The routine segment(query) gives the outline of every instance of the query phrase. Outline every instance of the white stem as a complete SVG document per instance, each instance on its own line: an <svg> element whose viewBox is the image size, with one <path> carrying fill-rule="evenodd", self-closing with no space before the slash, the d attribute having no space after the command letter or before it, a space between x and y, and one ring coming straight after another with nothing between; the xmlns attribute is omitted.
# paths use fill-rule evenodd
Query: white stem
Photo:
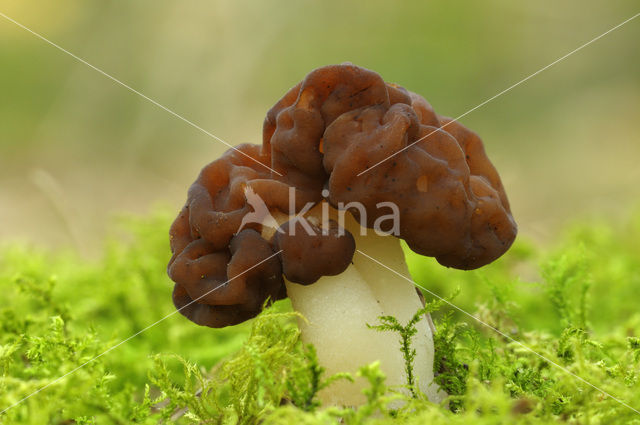
<svg viewBox="0 0 640 425"><path fill-rule="evenodd" d="M300 321L303 342L314 344L321 365L325 368L327 376L342 372L350 372L354 377L360 367L379 360L388 386L401 386L407 383L404 358L400 349L399 334L392 332L382 332L367 328L367 324L374 325L379 323L379 316L392 315L405 326L413 316L423 305L414 287L411 283L356 252L351 265L339 276L326 276L307 286L285 281L287 292L294 309L302 314L307 321ZM371 229L362 229L350 214L342 215L346 222L342 224L335 208L330 208L330 217L351 232L356 241L356 247L401 274L409 276L399 239L392 236L379 236ZM417 332L412 341L412 346L416 351L413 368L419 389L433 402L440 402L445 395L433 381L433 369L434 349L432 329L424 318L417 325ZM361 378L354 384L343 380L337 381L319 394L322 401L330 405L357 406L366 401L362 391L368 384ZM320 203L308 213L318 221L322 223L322 207ZM279 224L289 219L286 214L275 211L273 215ZM267 239L273 234L273 230L262 230ZM367 234L361 236L361 229Z"/></svg>
<svg viewBox="0 0 640 425"><path fill-rule="evenodd" d="M308 287L286 281L288 295L295 310L300 312L307 320L300 323L303 341L316 347L320 364L325 368L328 376L340 372L354 373L362 366L379 360L381 369L387 377L386 384L390 386L401 386L407 383L404 358L400 350L399 334L392 332L382 332L370 329L366 325L378 324L380 315L393 315L404 326L423 305L412 284L356 253L352 264L340 276L325 276ZM433 382L433 366L434 350L432 332L425 318L417 324L418 333L413 337L412 346L416 351L413 368L419 389L435 402L441 401L443 394ZM391 237L382 237L375 235L356 236L358 247L400 273L408 274L398 239ZM346 381L338 381L320 393L320 398L325 404L355 406L362 404L365 400L362 390L367 384L361 378L355 385Z"/></svg>

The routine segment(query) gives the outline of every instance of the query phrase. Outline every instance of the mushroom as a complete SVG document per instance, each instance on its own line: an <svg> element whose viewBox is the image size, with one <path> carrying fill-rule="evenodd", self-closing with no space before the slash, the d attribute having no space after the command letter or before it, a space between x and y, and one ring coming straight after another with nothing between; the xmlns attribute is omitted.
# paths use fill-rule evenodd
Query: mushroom
<svg viewBox="0 0 640 425"><path fill-rule="evenodd" d="M293 307L307 319L300 323L302 340L315 345L319 360L329 374L356 371L360 366L378 360L390 386L405 384L404 362L395 335L367 328L383 315L392 315L405 324L423 304L413 285L390 270L409 277L400 242L402 238L415 253L433 257L444 266L465 269L479 268L501 256L513 242L517 230L500 177L486 155L480 138L457 122L436 114L424 98L396 85L385 83L377 73L347 63L315 69L285 95L268 113L264 123L262 146L242 144L205 167L189 190L187 202L170 229L172 254L167 271L175 283L173 301L181 313L197 324L214 327L234 325L258 314L265 302L290 297ZM444 395L433 381L433 330L423 320L414 339L416 374L420 390L436 403ZM319 394L325 404L358 405L365 400L359 389L364 383L335 382ZM359 250L390 268L379 266L355 250Z"/></svg>

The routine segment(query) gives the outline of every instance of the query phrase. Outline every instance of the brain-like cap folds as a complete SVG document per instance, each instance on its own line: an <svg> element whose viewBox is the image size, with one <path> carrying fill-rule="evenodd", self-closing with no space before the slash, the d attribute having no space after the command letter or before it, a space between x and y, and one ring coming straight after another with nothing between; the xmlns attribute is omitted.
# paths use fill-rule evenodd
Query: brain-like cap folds
<svg viewBox="0 0 640 425"><path fill-rule="evenodd" d="M247 204L247 188L260 197L270 210L290 211L289 188L295 188L296 212L308 202L321 202L323 189L328 189L327 201L335 207L352 202L360 202L366 209L366 226L371 227L384 212L376 206L381 202L393 202L399 209L399 234L416 253L435 257L442 265L463 269L481 267L502 255L512 244L517 230L500 177L486 155L481 139L459 123L436 114L430 104L420 96L395 85L386 83L374 72L349 64L318 68L289 91L268 113L263 125L263 145L241 145L205 167L189 191L187 202L171 229L172 258L169 264L169 274L175 282L174 302L181 312L197 323L217 327L238 323L257 314L264 302L286 296L281 273L296 283L311 284L323 275L338 274L348 266L355 248L350 234L338 238L334 228L324 237L309 237L305 231L292 236L286 231L291 224L284 223L269 242L260 235L261 224L248 224L238 233L244 217L254 209ZM241 276L233 277L261 261L265 262ZM326 253L342 251L338 261ZM314 252L308 246L323 247ZM280 249L280 254L264 261ZM209 294L219 283L223 286Z"/></svg>
<svg viewBox="0 0 640 425"><path fill-rule="evenodd" d="M322 276L338 275L344 271L350 263L355 251L355 241L351 233L339 227L338 223L330 221L325 229L312 223L308 223L312 232L305 230L302 220L290 220L280 226L273 239L275 247L280 250L283 270L284 275L291 281L305 285L314 283Z"/></svg>

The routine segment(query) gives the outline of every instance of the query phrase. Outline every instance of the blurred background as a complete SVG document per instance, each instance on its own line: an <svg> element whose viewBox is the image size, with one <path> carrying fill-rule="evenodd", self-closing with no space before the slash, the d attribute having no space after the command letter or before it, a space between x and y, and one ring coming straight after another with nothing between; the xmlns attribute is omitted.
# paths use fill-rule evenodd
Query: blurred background
<svg viewBox="0 0 640 425"><path fill-rule="evenodd" d="M263 114L290 88L314 67L347 61L375 70L388 80L423 95L440 114L456 117L638 12L638 1L565 1L514 2L509 0L400 2L368 1L366 7L344 1L214 1L174 2L154 0L119 2L67 0L37 4L21 0L2 0L0 11L233 145L246 142L260 143ZM124 212L145 213L158 202L177 212L186 197L186 190L204 164L218 157L227 147L0 17L0 241L24 239L44 246L74 246L90 257L99 251L103 233L112 215ZM622 218L640 197L640 133L637 128L640 109L640 17L463 118L463 123L480 134L490 156L502 176L522 237L546 241L569 220L593 214Z"/></svg>

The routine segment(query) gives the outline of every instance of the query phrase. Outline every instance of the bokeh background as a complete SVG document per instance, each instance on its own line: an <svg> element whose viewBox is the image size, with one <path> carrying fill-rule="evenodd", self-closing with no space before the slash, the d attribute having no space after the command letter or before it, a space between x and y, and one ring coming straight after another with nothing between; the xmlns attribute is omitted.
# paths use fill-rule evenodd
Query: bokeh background
<svg viewBox="0 0 640 425"><path fill-rule="evenodd" d="M2 0L2 12L232 144L260 141L263 115L280 96L314 67L347 61L378 71L387 81L396 82L423 95L441 115L457 116L638 12L638 1L564 1L515 2L506 0L401 2L369 1L366 5L343 1L207 1L183 2L157 1L116 2L68 0L47 3L18 0ZM157 202L177 211L200 168L226 150L225 146L0 17L0 240L24 239L48 246L73 246L90 256L98 252L109 217L124 212L145 213ZM640 196L640 48L640 22L639 18L463 118L462 122L479 133L507 188L522 237L547 240L570 219L596 214L622 218Z"/></svg>

